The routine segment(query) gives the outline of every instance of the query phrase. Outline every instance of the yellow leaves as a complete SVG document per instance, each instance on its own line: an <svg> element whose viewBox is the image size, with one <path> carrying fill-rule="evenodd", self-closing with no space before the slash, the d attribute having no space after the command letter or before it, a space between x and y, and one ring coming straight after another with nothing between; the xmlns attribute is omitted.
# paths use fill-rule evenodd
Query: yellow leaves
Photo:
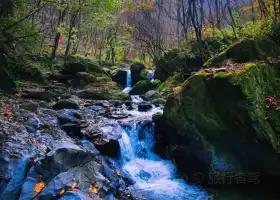
<svg viewBox="0 0 280 200"><path fill-rule="evenodd" d="M35 192L33 196L32 195L33 200L45 187L45 183L42 181L38 181L36 185L34 187L34 192Z"/></svg>
<svg viewBox="0 0 280 200"><path fill-rule="evenodd" d="M141 8L146 9L153 9L154 7L154 2L150 0L145 0L141 2Z"/></svg>
<svg viewBox="0 0 280 200"><path fill-rule="evenodd" d="M155 6L155 0L140 0L136 2L130 2L128 5L128 11L133 11L138 9L142 9L146 10L153 9Z"/></svg>

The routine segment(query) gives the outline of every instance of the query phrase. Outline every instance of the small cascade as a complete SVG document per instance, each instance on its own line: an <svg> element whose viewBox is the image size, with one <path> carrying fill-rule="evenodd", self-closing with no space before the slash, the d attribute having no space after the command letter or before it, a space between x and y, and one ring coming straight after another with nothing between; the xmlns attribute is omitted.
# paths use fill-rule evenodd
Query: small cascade
<svg viewBox="0 0 280 200"><path fill-rule="evenodd" d="M125 71L127 72L126 81L126 88L122 91L125 93L129 93L132 87L131 82L132 82L131 77L131 71L129 70Z"/></svg>
<svg viewBox="0 0 280 200"><path fill-rule="evenodd" d="M206 200L211 199L206 192L202 191L199 187L188 185L181 179L176 179L176 166L170 161L164 160L152 152L152 149L154 144L153 127L153 123L147 120L145 121L135 121L130 124L123 127L124 130L122 136L119 140L121 149L121 161L123 170L130 174L135 183L136 184L129 188L134 191L134 193L139 195L142 199L169 200L173 199L180 200Z"/></svg>
<svg viewBox="0 0 280 200"><path fill-rule="evenodd" d="M131 95L132 102L136 103L140 103L144 101L143 100L139 95Z"/></svg>

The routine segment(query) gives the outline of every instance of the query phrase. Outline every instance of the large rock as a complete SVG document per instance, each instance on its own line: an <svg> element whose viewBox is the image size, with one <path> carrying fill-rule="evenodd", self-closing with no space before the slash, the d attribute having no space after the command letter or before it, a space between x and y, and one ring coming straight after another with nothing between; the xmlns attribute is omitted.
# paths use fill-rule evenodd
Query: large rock
<svg viewBox="0 0 280 200"><path fill-rule="evenodd" d="M226 72L213 72L202 71L196 74L183 85L176 90L173 95L169 97L164 109L164 113L165 127L161 129L162 133L162 137L168 145L179 171L193 177L193 173L198 172L203 173L204 177L208 177L208 173L213 171L232 172L258 173L266 177L272 177L280 174L279 146L280 146L279 134L280 130L280 117L278 109L279 105L278 95L279 93L279 79L280 75L279 64L245 64Z"/></svg>
<svg viewBox="0 0 280 200"><path fill-rule="evenodd" d="M160 82L156 81L143 80L141 81L140 81L134 85L129 93L131 95L143 95L149 91L155 89L159 83Z"/></svg>
<svg viewBox="0 0 280 200"><path fill-rule="evenodd" d="M255 60L264 60L268 58L269 57L274 57L280 55L280 50L276 43L272 40L268 38L264 37L265 38L249 39L247 38L233 44L225 50L219 54L208 60L204 65L204 67L218 67L226 65L228 63L242 63Z"/></svg>
<svg viewBox="0 0 280 200"><path fill-rule="evenodd" d="M80 63L71 63L67 64L61 71L61 74L66 75L70 75L74 77L79 72L86 72L86 66Z"/></svg>
<svg viewBox="0 0 280 200"><path fill-rule="evenodd" d="M112 76L112 80L114 81L123 87L127 86L126 85L127 76L127 72L124 70L119 69L119 70L116 71Z"/></svg>
<svg viewBox="0 0 280 200"><path fill-rule="evenodd" d="M140 63L136 63L132 64L130 68L131 72L132 86L136 84L139 81L143 80L143 77L141 77L141 71L145 69L146 68L145 65L144 65Z"/></svg>
<svg viewBox="0 0 280 200"><path fill-rule="evenodd" d="M57 110L66 109L71 109L78 110L80 107L78 103L74 100L70 99L65 99L58 101L53 107L53 109Z"/></svg>
<svg viewBox="0 0 280 200"><path fill-rule="evenodd" d="M27 98L36 99L42 100L50 102L56 95L53 93L49 91L27 91L26 93L22 95L23 98Z"/></svg>
<svg viewBox="0 0 280 200"><path fill-rule="evenodd" d="M24 126L13 123L7 122L9 121L0 120L0 142L1 146L0 151L0 177L8 180L12 178L17 169L24 160L26 158L39 155L44 155L47 150L47 146L43 142L39 143L40 142L35 142L34 138L27 132Z"/></svg>

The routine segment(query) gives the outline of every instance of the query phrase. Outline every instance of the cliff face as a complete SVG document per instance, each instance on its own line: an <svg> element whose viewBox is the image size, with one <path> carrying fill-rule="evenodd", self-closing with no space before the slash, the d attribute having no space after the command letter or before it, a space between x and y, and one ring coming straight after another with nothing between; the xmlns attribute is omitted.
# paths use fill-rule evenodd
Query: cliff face
<svg viewBox="0 0 280 200"><path fill-rule="evenodd" d="M166 103L163 117L167 125L163 133L167 144L180 171L189 175L199 172L205 174L213 171L250 172L256 172L266 175L275 175L280 173L280 163L279 159L280 147L280 114L278 109L280 106L278 99L280 90L280 64L252 63L234 65L230 68L219 68L200 71L184 83L184 85L170 96Z"/></svg>

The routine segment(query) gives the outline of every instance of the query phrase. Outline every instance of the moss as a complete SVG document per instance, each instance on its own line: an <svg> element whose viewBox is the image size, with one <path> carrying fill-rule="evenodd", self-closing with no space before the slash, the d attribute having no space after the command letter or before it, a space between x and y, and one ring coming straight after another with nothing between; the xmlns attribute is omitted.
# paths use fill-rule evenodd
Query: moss
<svg viewBox="0 0 280 200"><path fill-rule="evenodd" d="M231 45L225 50L219 54L208 60L204 65L204 67L218 67L223 66L230 62L237 63L243 63L255 60L263 60L267 58L268 57L275 57L279 55L280 53L279 49L275 42L274 42L270 39L266 37L261 38L249 39L244 39Z"/></svg>
<svg viewBox="0 0 280 200"><path fill-rule="evenodd" d="M162 98L157 98L155 99L154 100L154 101L160 103L165 104L166 100Z"/></svg>
<svg viewBox="0 0 280 200"><path fill-rule="evenodd" d="M188 138L198 137L205 143L213 145L217 152L226 152L234 157L239 163L243 167L247 169L265 172L269 173L273 170L280 170L280 164L277 157L280 150L280 133L280 116L278 110L267 111L265 97L272 96L280 97L280 64L248 63L236 73L218 72L212 77L207 77L202 73L195 75L182 85L183 89L177 93L170 96L166 103L164 111L164 116L167 122ZM249 159L246 154L250 155Z"/></svg>
<svg viewBox="0 0 280 200"><path fill-rule="evenodd" d="M172 93L173 89L174 88L179 85L183 83L185 80L183 76L181 75L183 74L178 73L174 73L173 76L169 77L168 79L161 83L160 82L156 89L158 92L162 92L166 94Z"/></svg>
<svg viewBox="0 0 280 200"><path fill-rule="evenodd" d="M22 88L27 86L29 84L25 83L27 82L15 81L16 88Z"/></svg>
<svg viewBox="0 0 280 200"><path fill-rule="evenodd" d="M142 95L146 93L151 90L155 89L157 87L158 83L156 81L155 83L148 80L144 80L137 82L132 88L129 94L132 95Z"/></svg>

